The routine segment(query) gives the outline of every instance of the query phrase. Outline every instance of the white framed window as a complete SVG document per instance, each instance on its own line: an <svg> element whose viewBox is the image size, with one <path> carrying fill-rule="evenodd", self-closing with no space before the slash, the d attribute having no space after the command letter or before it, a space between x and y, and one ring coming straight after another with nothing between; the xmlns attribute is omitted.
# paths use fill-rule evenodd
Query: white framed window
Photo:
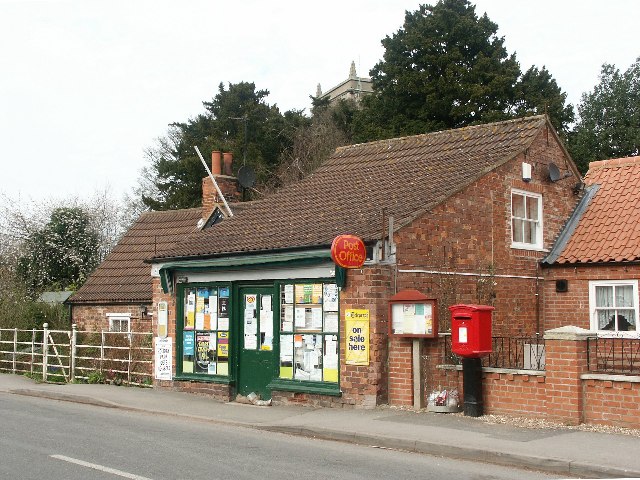
<svg viewBox="0 0 640 480"><path fill-rule="evenodd" d="M130 332L130 313L108 313L107 316L109 320L109 331L114 332Z"/></svg>
<svg viewBox="0 0 640 480"><path fill-rule="evenodd" d="M543 247L543 212L542 195L525 191L513 189L511 193L511 222L512 248L533 249L541 250Z"/></svg>
<svg viewBox="0 0 640 480"><path fill-rule="evenodd" d="M618 281L589 281L590 323L591 329L596 331L609 332L638 332L638 284L637 280L620 280Z"/></svg>

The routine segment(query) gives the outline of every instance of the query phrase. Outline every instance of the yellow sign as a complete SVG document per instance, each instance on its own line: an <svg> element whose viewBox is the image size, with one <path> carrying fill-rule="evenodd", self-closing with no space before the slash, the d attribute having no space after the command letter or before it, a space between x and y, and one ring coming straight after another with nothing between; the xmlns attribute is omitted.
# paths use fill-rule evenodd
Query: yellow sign
<svg viewBox="0 0 640 480"><path fill-rule="evenodd" d="M346 337L346 359L345 357L346 364L353 365L369 365L369 310L365 309L348 309L345 311Z"/></svg>

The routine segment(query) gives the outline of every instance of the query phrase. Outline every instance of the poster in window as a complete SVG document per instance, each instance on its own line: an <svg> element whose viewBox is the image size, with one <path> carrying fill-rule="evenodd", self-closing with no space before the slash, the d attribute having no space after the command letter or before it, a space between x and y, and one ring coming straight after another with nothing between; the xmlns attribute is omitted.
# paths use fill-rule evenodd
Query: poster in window
<svg viewBox="0 0 640 480"><path fill-rule="evenodd" d="M217 354L219 359L224 359L228 358L229 354L229 338L227 332L218 332L217 337L218 337Z"/></svg>
<svg viewBox="0 0 640 480"><path fill-rule="evenodd" d="M295 284L295 303L304 303L304 286L299 284Z"/></svg>
<svg viewBox="0 0 640 480"><path fill-rule="evenodd" d="M217 336L215 332L211 332L209 339L209 350L211 353L211 358L208 365L208 371L207 373L214 376L217 372L216 353L217 355Z"/></svg>
<svg viewBox="0 0 640 480"><path fill-rule="evenodd" d="M293 304L294 298L294 286L290 284L286 284L288 285L284 285L284 303L289 304Z"/></svg>
<svg viewBox="0 0 640 480"><path fill-rule="evenodd" d="M218 302L218 311L219 317L228 317L229 315L228 309L229 305L229 298L225 298L221 297Z"/></svg>
<svg viewBox="0 0 640 480"><path fill-rule="evenodd" d="M284 313L282 321L282 332L292 332L293 330L294 309L293 305L286 305L282 308L284 309Z"/></svg>
<svg viewBox="0 0 640 480"><path fill-rule="evenodd" d="M205 311L205 325L208 321L210 331L211 330L218 330L217 322L217 318L218 304L216 295L209 296L207 308Z"/></svg>
<svg viewBox="0 0 640 480"><path fill-rule="evenodd" d="M336 284L323 284L323 309L325 312L329 311L333 312L338 310L338 289Z"/></svg>
<svg viewBox="0 0 640 480"><path fill-rule="evenodd" d="M195 305L196 297L194 292L188 294L187 299L187 311L186 320L184 328L187 329L193 329L195 325Z"/></svg>
<svg viewBox="0 0 640 480"><path fill-rule="evenodd" d="M280 338L280 378L285 378L289 379L293 378L293 335L282 335Z"/></svg>
<svg viewBox="0 0 640 480"><path fill-rule="evenodd" d="M229 287L220 287L219 290L219 297L222 298L229 298L230 291Z"/></svg>
<svg viewBox="0 0 640 480"><path fill-rule="evenodd" d="M229 319L228 317L226 318L219 318L218 321L218 330L224 331L228 331L229 329Z"/></svg>
<svg viewBox="0 0 640 480"><path fill-rule="evenodd" d="M323 297L323 291L322 284L313 284L312 286L311 303L318 304L322 303Z"/></svg>
<svg viewBox="0 0 640 480"><path fill-rule="evenodd" d="M195 347L194 332L192 331L184 331L183 334L183 356L193 356Z"/></svg>
<svg viewBox="0 0 640 480"><path fill-rule="evenodd" d="M316 330L322 330L323 326L323 318L322 311L320 307L315 307L317 308L311 308L311 329Z"/></svg>
<svg viewBox="0 0 640 480"><path fill-rule="evenodd" d="M339 314L336 312L328 312L330 313L325 313L324 318L324 332L339 332Z"/></svg>
<svg viewBox="0 0 640 480"><path fill-rule="evenodd" d="M323 362L323 380L327 382L338 382L338 345L337 336L333 335L328 335L324 337L325 339L325 346Z"/></svg>
<svg viewBox="0 0 640 480"><path fill-rule="evenodd" d="M196 360L195 365L196 369L196 373L208 373L208 368L209 364L214 358L214 353L210 349L210 337L212 335L208 332L197 332L195 338Z"/></svg>

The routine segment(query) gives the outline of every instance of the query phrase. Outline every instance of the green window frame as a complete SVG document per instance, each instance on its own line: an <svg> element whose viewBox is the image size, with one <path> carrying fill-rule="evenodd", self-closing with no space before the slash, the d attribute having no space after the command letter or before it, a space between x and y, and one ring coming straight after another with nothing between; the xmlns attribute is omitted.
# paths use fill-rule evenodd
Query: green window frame
<svg viewBox="0 0 640 480"><path fill-rule="evenodd" d="M279 283L279 310L280 314L279 329L279 386L296 384L305 386L305 390L320 390L326 385L336 390L339 383L340 319L339 290L335 281L313 280L297 280Z"/></svg>
<svg viewBox="0 0 640 480"><path fill-rule="evenodd" d="M211 283L213 284L190 284L180 285L177 296L178 306L176 327L176 378L180 378L229 382L232 376L231 360L233 335L231 322L232 302L232 284Z"/></svg>

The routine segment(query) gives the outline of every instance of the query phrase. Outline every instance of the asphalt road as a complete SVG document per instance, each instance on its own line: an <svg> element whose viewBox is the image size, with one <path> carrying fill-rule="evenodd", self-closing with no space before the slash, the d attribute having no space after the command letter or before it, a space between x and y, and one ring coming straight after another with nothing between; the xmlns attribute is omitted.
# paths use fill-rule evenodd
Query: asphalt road
<svg viewBox="0 0 640 480"><path fill-rule="evenodd" d="M163 480L185 479L230 480L240 479L263 480L313 479L318 480L341 479L443 479L466 480L559 478L543 474L464 461L457 461L424 455L312 439L183 419L135 413L98 407L0 393L0 478L40 479L116 479L121 478Z"/></svg>

